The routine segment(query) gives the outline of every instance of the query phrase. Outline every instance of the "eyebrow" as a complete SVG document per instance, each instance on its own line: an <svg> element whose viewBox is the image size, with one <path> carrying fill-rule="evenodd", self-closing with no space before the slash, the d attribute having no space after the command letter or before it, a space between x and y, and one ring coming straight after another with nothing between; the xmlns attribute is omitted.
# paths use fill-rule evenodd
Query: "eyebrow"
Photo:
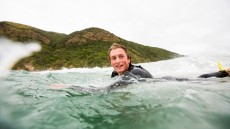
<svg viewBox="0 0 230 129"><path fill-rule="evenodd" d="M109 57L112 57L121 56L125 56L125 54L119 54L117 55L113 55Z"/></svg>

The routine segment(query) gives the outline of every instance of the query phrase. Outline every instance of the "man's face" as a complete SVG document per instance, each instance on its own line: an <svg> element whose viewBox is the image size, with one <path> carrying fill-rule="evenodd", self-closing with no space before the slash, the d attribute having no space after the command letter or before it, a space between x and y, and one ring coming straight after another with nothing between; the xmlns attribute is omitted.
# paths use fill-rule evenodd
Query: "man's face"
<svg viewBox="0 0 230 129"><path fill-rule="evenodd" d="M118 74L121 75L127 70L128 70L130 62L130 60L127 56L125 52L122 48L117 48L110 51L110 59L111 65Z"/></svg>

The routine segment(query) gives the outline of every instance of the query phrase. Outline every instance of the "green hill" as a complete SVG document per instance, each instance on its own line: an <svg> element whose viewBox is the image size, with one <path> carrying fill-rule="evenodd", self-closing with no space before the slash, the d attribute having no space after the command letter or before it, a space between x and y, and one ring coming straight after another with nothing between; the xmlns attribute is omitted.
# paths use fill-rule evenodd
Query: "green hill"
<svg viewBox="0 0 230 129"><path fill-rule="evenodd" d="M108 49L114 42L119 43L124 45L128 47L132 57L132 62L135 63L151 62L170 59L182 56L182 55L159 48L146 46L135 43L121 38L105 30L98 28L90 28L83 30L74 32L68 35L67 34L52 32L45 31L37 28L25 25L11 22L0 22L0 37L5 37L15 41L26 43L30 41L37 41L41 43L42 49L40 52L35 53L31 56L21 60L15 65L13 69L19 70L20 69L33 71L34 70L46 70L50 69L54 70L59 69L64 67L68 68L85 67L96 67L94 66L103 67L111 66L108 59Z"/></svg>

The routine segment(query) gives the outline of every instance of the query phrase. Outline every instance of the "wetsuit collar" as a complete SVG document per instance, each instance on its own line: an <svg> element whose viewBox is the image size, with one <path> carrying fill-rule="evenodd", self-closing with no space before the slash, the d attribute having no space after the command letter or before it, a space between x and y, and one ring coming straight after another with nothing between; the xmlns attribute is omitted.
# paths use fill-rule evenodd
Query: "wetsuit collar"
<svg viewBox="0 0 230 129"><path fill-rule="evenodd" d="M119 75L118 74L115 70L114 70L111 75L111 78ZM130 62L129 67L127 71L131 71L134 67L134 64L133 66Z"/></svg>

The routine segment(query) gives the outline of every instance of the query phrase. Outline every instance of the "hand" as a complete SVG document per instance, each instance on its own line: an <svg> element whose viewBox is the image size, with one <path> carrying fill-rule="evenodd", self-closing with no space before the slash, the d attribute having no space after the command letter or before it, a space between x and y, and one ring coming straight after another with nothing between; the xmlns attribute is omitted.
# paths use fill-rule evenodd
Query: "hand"
<svg viewBox="0 0 230 129"><path fill-rule="evenodd" d="M226 69L226 71L229 75L230 77L230 68Z"/></svg>

